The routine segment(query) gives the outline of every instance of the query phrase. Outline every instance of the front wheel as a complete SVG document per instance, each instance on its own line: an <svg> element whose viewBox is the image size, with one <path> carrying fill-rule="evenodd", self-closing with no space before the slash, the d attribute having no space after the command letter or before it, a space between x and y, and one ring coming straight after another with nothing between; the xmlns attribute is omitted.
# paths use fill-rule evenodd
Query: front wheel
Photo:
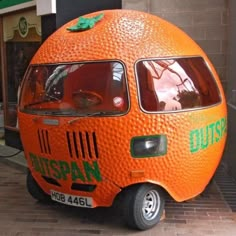
<svg viewBox="0 0 236 236"><path fill-rule="evenodd" d="M26 182L27 186L27 189L31 196L37 200L44 203L48 203L52 201L51 200L50 196L43 191L37 183L33 177L30 171L28 171Z"/></svg>
<svg viewBox="0 0 236 236"><path fill-rule="evenodd" d="M150 184L141 184L143 185L138 185L130 188L126 193L124 201L124 218L128 226L141 230L145 230L150 228L157 224L160 220L163 213L165 201L164 199L162 189L157 186Z"/></svg>

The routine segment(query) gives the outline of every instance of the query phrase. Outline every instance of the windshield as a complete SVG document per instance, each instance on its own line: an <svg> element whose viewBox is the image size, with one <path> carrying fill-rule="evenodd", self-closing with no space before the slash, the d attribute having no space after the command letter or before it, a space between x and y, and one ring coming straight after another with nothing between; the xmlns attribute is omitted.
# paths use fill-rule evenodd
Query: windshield
<svg viewBox="0 0 236 236"><path fill-rule="evenodd" d="M21 91L20 110L24 112L36 114L63 115L73 116L74 115L102 115L121 114L127 112L128 108L128 100L127 87L124 66L119 62L91 62L89 63L59 64L55 65L34 65L30 67L27 74Z"/></svg>

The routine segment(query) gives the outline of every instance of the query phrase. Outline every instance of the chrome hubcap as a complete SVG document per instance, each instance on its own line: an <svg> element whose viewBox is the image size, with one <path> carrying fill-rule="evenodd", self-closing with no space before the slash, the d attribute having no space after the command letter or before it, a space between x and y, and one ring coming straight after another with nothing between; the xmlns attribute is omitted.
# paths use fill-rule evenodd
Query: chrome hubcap
<svg viewBox="0 0 236 236"><path fill-rule="evenodd" d="M150 190L145 196L143 201L143 205L142 210L143 216L146 220L150 221L154 219L157 215L160 209L160 198L159 193L155 190Z"/></svg>

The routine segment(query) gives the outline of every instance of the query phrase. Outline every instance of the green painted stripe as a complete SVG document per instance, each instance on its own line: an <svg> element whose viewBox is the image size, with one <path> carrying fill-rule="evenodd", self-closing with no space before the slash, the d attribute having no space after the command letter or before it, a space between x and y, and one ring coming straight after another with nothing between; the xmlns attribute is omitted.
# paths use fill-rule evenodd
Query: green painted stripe
<svg viewBox="0 0 236 236"><path fill-rule="evenodd" d="M18 5L23 3L33 1L31 0L0 0L0 9L2 9L13 6Z"/></svg>

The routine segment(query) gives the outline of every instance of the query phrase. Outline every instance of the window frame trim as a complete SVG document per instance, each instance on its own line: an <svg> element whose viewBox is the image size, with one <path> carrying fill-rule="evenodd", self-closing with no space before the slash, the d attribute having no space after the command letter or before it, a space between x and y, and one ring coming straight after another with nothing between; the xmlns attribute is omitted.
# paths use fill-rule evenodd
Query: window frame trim
<svg viewBox="0 0 236 236"><path fill-rule="evenodd" d="M215 77L212 72L208 63L203 56L199 55L195 55L191 56L176 56L170 57L172 56L164 57L157 57L145 58L141 58L135 61L134 65L134 69L135 79L137 90L138 104L140 109L143 113L150 114L160 114L179 113L188 112L202 110L211 108L219 105L222 104L223 101L222 94L216 81ZM219 98L220 101L218 103L210 105L204 107L190 108L177 110L161 111L148 111L143 108L141 102L141 96L139 87L139 83L137 69L137 64L140 62L146 61L163 60L171 60L182 59L184 58L201 58L205 64L210 74L211 74L217 89L218 90Z"/></svg>
<svg viewBox="0 0 236 236"><path fill-rule="evenodd" d="M64 65L68 65L92 63L104 63L111 62L109 63L115 62L119 62L123 66L125 78L125 85L127 93L127 100L128 104L127 109L126 111L119 114L110 115L101 115L98 117L117 117L126 115L130 112L131 106L130 92L129 87L129 83L127 69L125 62L121 61L123 60L115 59L109 59L107 60L87 60L67 62L63 62L45 63L29 64L27 68L24 76L22 82L19 97L18 102L19 112L21 112L27 114L35 115L35 112L27 112L23 109L20 109L20 105L22 97L21 89L22 89L24 85L28 74L32 69L33 67L42 66L53 66L58 65L56 66ZM53 114L38 114L36 115L42 116L69 117L79 117L79 115L77 116L67 116L60 114L57 115Z"/></svg>

